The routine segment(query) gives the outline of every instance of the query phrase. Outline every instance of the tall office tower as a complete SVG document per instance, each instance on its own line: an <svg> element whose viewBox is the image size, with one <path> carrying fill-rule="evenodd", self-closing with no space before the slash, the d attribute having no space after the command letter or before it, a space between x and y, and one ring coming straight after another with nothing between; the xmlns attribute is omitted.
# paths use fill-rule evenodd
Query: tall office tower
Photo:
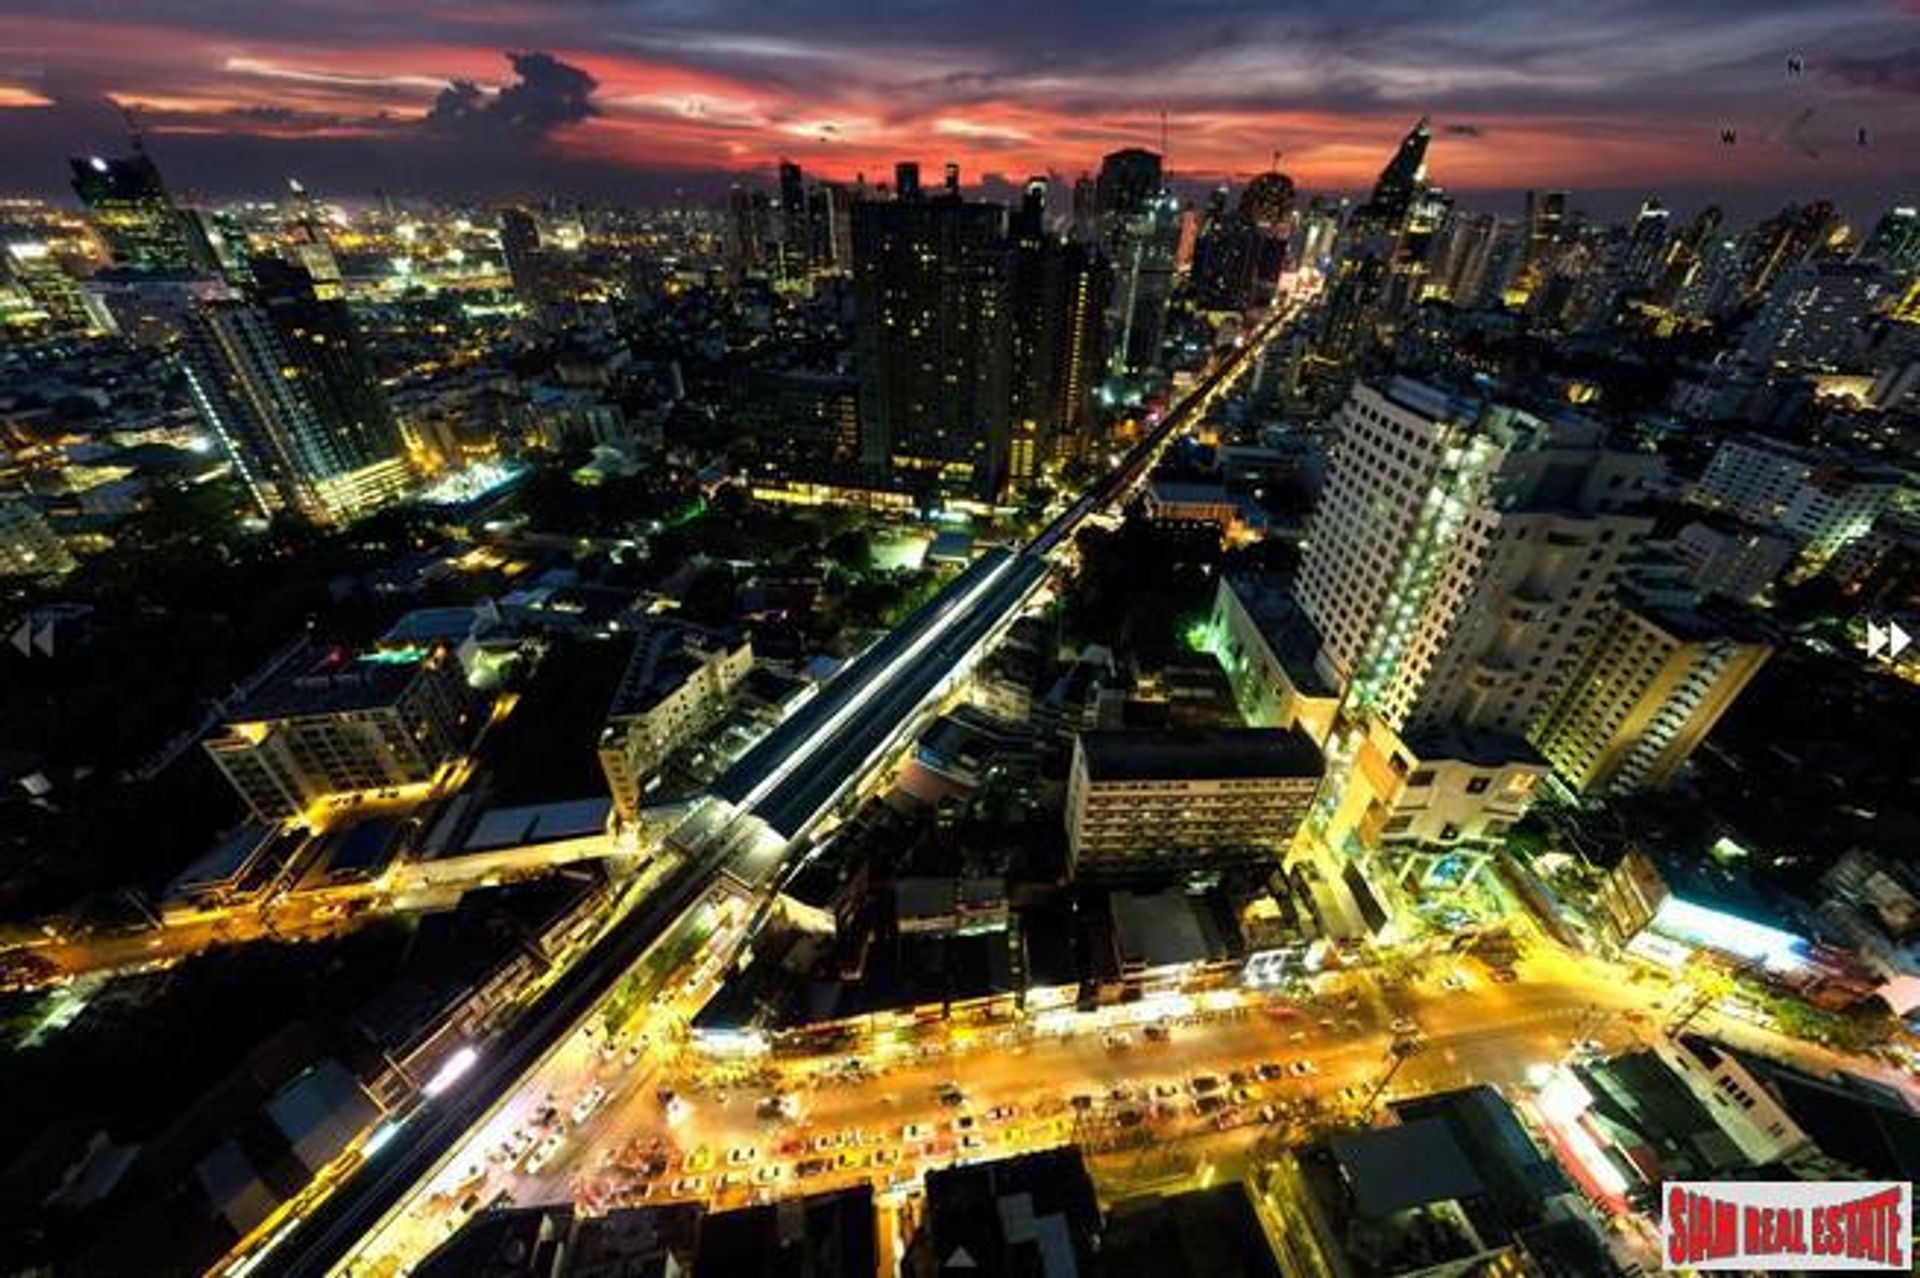
<svg viewBox="0 0 1920 1278"><path fill-rule="evenodd" d="M1920 271L1920 213L1913 207L1894 207L1880 218L1855 255L1857 260L1875 263L1895 273L1905 275Z"/></svg>
<svg viewBox="0 0 1920 1278"><path fill-rule="evenodd" d="M1120 220L1142 215L1163 193L1162 157L1157 153L1139 148L1126 148L1104 155L1096 184L1096 207L1109 226Z"/></svg>
<svg viewBox="0 0 1920 1278"><path fill-rule="evenodd" d="M1422 117L1406 135L1383 170L1368 200L1354 210L1346 226L1340 259L1334 264L1314 341L1314 353L1322 360L1342 364L1362 354L1371 344L1390 304L1404 297L1416 250L1406 234L1417 205L1426 200L1425 159L1431 137L1429 121ZM1420 252L1432 227L1424 226Z"/></svg>
<svg viewBox="0 0 1920 1278"><path fill-rule="evenodd" d="M1244 214L1245 201L1231 213L1227 208L1227 189L1222 187L1213 195L1198 235L1189 272L1196 299L1204 309L1237 310L1270 302L1285 262L1285 240L1278 234Z"/></svg>
<svg viewBox="0 0 1920 1278"><path fill-rule="evenodd" d="M1745 238L1743 260L1742 299L1753 298L1766 293L1784 272L1826 245L1839 223L1832 206L1825 200L1805 206L1789 206L1757 226Z"/></svg>
<svg viewBox="0 0 1920 1278"><path fill-rule="evenodd" d="M811 265L811 253L814 237L810 222L810 213L803 173L799 165L790 161L781 161L778 168L779 209L778 242L780 257L779 278L794 279L805 275Z"/></svg>
<svg viewBox="0 0 1920 1278"><path fill-rule="evenodd" d="M1006 478L1012 325L1009 314L1010 251L1005 236L1005 211L1000 205L921 196L915 183L911 194L890 202L861 202L853 208L855 346L860 393L863 463L873 467L937 472L948 485L987 499L997 497Z"/></svg>
<svg viewBox="0 0 1920 1278"><path fill-rule="evenodd" d="M1747 622L1727 612L1665 606L1625 599L1604 620L1574 667L1560 696L1548 706L1529 732L1529 738L1566 784L1585 794L1618 794L1665 785L1771 655L1772 647Z"/></svg>
<svg viewBox="0 0 1920 1278"><path fill-rule="evenodd" d="M1481 305L1481 294L1486 281L1500 224L1492 214L1465 215L1456 213L1448 219L1435 252L1431 284L1438 295L1463 308Z"/></svg>
<svg viewBox="0 0 1920 1278"><path fill-rule="evenodd" d="M1745 267L1741 240L1714 233L1699 247L1697 263L1677 290L1673 303L1674 309L1682 314L1712 319L1724 315L1740 304Z"/></svg>
<svg viewBox="0 0 1920 1278"><path fill-rule="evenodd" d="M808 193L807 203L810 240L809 261L814 269L845 272L851 269L851 242L850 191L840 183L820 182Z"/></svg>
<svg viewBox="0 0 1920 1278"><path fill-rule="evenodd" d="M1402 140L1377 180L1369 200L1356 211L1350 225L1356 238L1375 235L1398 238L1416 201L1426 191L1426 158L1431 140L1430 121L1423 116Z"/></svg>
<svg viewBox="0 0 1920 1278"><path fill-rule="evenodd" d="M1581 419L1542 420L1513 408L1402 378L1356 385L1340 411L1326 482L1310 526L1298 590L1302 608L1323 637L1317 666L1356 706L1371 708L1393 727L1461 726L1519 735L1563 685L1569 667L1612 595L1620 563L1653 525L1634 510L1660 466L1655 456L1607 450L1597 426Z"/></svg>
<svg viewBox="0 0 1920 1278"><path fill-rule="evenodd" d="M1623 283L1629 288L1641 288L1657 280L1666 260L1669 234L1670 213L1656 198L1648 197L1641 205L1631 229L1622 269Z"/></svg>
<svg viewBox="0 0 1920 1278"><path fill-rule="evenodd" d="M1528 191L1525 196L1524 243L1516 286L1530 293L1542 285L1551 271L1566 232L1568 191Z"/></svg>
<svg viewBox="0 0 1920 1278"><path fill-rule="evenodd" d="M24 498L0 495L0 577L44 577L64 575L76 566L75 560L59 537L51 530L38 510Z"/></svg>
<svg viewBox="0 0 1920 1278"><path fill-rule="evenodd" d="M1098 184L1091 174L1083 172L1075 182L1072 189L1070 234L1072 238L1081 242L1092 242L1100 238L1101 233Z"/></svg>
<svg viewBox="0 0 1920 1278"><path fill-rule="evenodd" d="M913 200L921 197L920 172L918 162L905 161L895 164L895 186L894 195L896 200Z"/></svg>
<svg viewBox="0 0 1920 1278"><path fill-rule="evenodd" d="M403 496L413 482L398 428L367 359L345 302L319 297L305 270L270 257L255 261L256 282L242 296L231 292L198 303L189 319L184 364L191 395L204 422L222 444L262 514L292 509L322 524L348 521Z"/></svg>
<svg viewBox="0 0 1920 1278"><path fill-rule="evenodd" d="M1106 302L1111 289L1111 268L1093 245L1063 240L1045 227L1046 179L1030 179L1024 201L1010 222L1012 249L1009 478L1016 489L1030 483L1046 463L1082 454L1092 429L1092 393L1103 369Z"/></svg>
<svg viewBox="0 0 1920 1278"><path fill-rule="evenodd" d="M90 306L81 285L43 242L29 240L17 240L5 244L0 253L0 281L10 282L24 293L39 313L45 316L44 325L57 332L76 333L105 330L111 325Z"/></svg>
<svg viewBox="0 0 1920 1278"><path fill-rule="evenodd" d="M536 309L558 302L561 293L559 273L545 242L539 219L526 208L507 207L499 210L499 233L504 258L516 295L524 305Z"/></svg>
<svg viewBox="0 0 1920 1278"><path fill-rule="evenodd" d="M1680 296L1700 270L1705 251L1719 231L1722 213L1718 206L1709 205L1696 215L1686 228L1670 237L1659 268L1653 281L1653 299L1661 305L1676 306Z"/></svg>
<svg viewBox="0 0 1920 1278"><path fill-rule="evenodd" d="M764 193L735 185L729 190L726 253L731 274L736 281L765 266L768 244L772 236L772 213L768 199Z"/></svg>
<svg viewBox="0 0 1920 1278"><path fill-rule="evenodd" d="M1109 369L1116 376L1138 377L1160 367L1167 309L1173 290L1180 233L1178 200L1164 192L1148 199L1141 212L1121 217L1112 238L1115 276L1108 323L1114 336Z"/></svg>
<svg viewBox="0 0 1920 1278"><path fill-rule="evenodd" d="M212 253L189 219L175 206L153 161L138 147L132 156L110 159L97 156L71 159L72 185L110 251L116 266L153 270L212 271L217 268Z"/></svg>
<svg viewBox="0 0 1920 1278"><path fill-rule="evenodd" d="M1780 276L1742 342L1741 355L1752 363L1798 369L1843 369L1861 359L1869 339L1864 325L1898 296L1894 278L1872 261L1804 260Z"/></svg>
<svg viewBox="0 0 1920 1278"><path fill-rule="evenodd" d="M1283 234L1288 227L1295 204L1296 194L1294 182L1285 174L1275 169L1255 176L1242 191L1238 207L1241 218L1274 234Z"/></svg>

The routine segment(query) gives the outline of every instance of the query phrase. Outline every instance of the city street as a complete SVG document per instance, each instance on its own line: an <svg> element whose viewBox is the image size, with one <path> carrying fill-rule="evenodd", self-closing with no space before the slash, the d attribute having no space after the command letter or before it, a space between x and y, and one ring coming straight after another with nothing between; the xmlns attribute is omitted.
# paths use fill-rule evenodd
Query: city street
<svg viewBox="0 0 1920 1278"><path fill-rule="evenodd" d="M1582 1042L1619 1052L1643 1043L1684 996L1672 986L1538 944L1503 984L1472 960L1434 958L1416 982L1389 989L1373 970L1323 977L1323 992L1301 1000L1271 999L1250 991L1216 991L1163 1018L1165 1042L1136 1027L1121 1037L1099 1013L1072 1017L1074 1033L1043 1035L1004 1026L950 1031L941 1043L874 1049L857 1058L716 1059L675 1043L675 1030L708 994L719 974L711 958L643 1010L609 1050L598 1018L572 1039L477 1133L352 1270L357 1274L400 1273L484 1204L575 1202L585 1211L687 1199L725 1208L871 1180L891 1209L910 1202L925 1170L1071 1142L1088 1151L1102 1195L1110 1200L1241 1176L1257 1146L1264 1154L1332 1119L1358 1120L1368 1100L1482 1083L1518 1089L1531 1067L1561 1061ZM1825 1071L1839 1058L1747 1025L1708 1023L1737 1042ZM1850 1060L1847 1067L1911 1085L1869 1062ZM1392 1049L1397 1038L1417 1045L1403 1058ZM782 1114L769 1102L790 1097Z"/></svg>

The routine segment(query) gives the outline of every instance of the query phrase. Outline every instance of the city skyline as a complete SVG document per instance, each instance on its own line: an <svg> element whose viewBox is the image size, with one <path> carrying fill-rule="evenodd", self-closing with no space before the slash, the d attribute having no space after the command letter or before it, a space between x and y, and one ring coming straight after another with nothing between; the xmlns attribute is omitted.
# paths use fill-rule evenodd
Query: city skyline
<svg viewBox="0 0 1920 1278"><path fill-rule="evenodd" d="M1491 6L1468 28L1458 18L1376 3L1331 18L1293 7L1249 12L1228 4L1094 22L1075 12L1027 15L1018 29L960 6L930 5L898 27L823 5L799 20L759 5L477 6L407 15L354 0L256 10L238 5L139 10L110 1L83 9L31 3L0 22L10 68L0 76L0 144L28 189L57 190L65 156L118 148L128 107L183 191L215 196L272 192L291 175L335 192L497 196L537 190L590 197L710 190L787 157L826 177L881 179L897 158L959 162L968 182L1051 171L1069 179L1122 145L1159 146L1164 111L1172 171L1199 181L1251 177L1276 153L1302 189L1357 190L1371 182L1381 146L1417 116L1432 116L1449 190L1470 194L1567 187L1600 212L1656 189L1678 207L1713 197L1743 215L1787 200L1829 196L1860 218L1900 195L1898 156L1920 145L1920 20L1909 5L1691 6Z"/></svg>

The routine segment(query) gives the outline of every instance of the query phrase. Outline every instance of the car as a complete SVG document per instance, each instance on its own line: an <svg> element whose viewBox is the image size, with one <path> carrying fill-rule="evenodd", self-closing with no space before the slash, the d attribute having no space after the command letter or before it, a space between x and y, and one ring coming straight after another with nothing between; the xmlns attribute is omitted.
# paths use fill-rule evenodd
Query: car
<svg viewBox="0 0 1920 1278"><path fill-rule="evenodd" d="M932 1135L932 1129L927 1125L916 1123L907 1123L902 1129L901 1136L903 1141L910 1142L917 1142L922 1141Z"/></svg>
<svg viewBox="0 0 1920 1278"><path fill-rule="evenodd" d="M779 1179L783 1172L782 1165L774 1163L765 1163L755 1169L752 1176L756 1184L769 1184Z"/></svg>
<svg viewBox="0 0 1920 1278"><path fill-rule="evenodd" d="M1158 1043L1165 1043L1171 1040L1171 1030L1163 1025L1153 1024L1145 1027L1143 1032L1147 1040Z"/></svg>
<svg viewBox="0 0 1920 1278"><path fill-rule="evenodd" d="M1171 1099L1181 1095L1182 1090L1178 1083L1166 1081L1153 1084L1152 1095L1160 1099Z"/></svg>
<svg viewBox="0 0 1920 1278"><path fill-rule="evenodd" d="M831 1167L832 1163L830 1159L816 1157L803 1160L796 1165L795 1171L796 1177L805 1178L817 1175Z"/></svg>
<svg viewBox="0 0 1920 1278"><path fill-rule="evenodd" d="M972 1131L976 1125L976 1120L973 1115L963 1114L953 1120L951 1125L954 1133L966 1133Z"/></svg>
<svg viewBox="0 0 1920 1278"><path fill-rule="evenodd" d="M683 1173L698 1173L704 1171L713 1164L713 1153L707 1146L702 1145L696 1148L686 1156L682 1166Z"/></svg>
<svg viewBox="0 0 1920 1278"><path fill-rule="evenodd" d="M870 1160L874 1166L883 1166L890 1165L897 1161L898 1155L896 1151L883 1147L873 1151Z"/></svg>
<svg viewBox="0 0 1920 1278"><path fill-rule="evenodd" d="M1117 1104L1123 1104L1132 1100L1136 1094L1135 1089L1123 1083L1114 1086L1110 1091L1107 1098L1110 1103Z"/></svg>
<svg viewBox="0 0 1920 1278"><path fill-rule="evenodd" d="M1293 1075L1303 1077L1312 1075L1317 1072L1317 1067L1313 1061L1306 1059L1294 1061L1291 1067Z"/></svg>
<svg viewBox="0 0 1920 1278"><path fill-rule="evenodd" d="M1108 1050L1117 1051L1124 1051L1131 1047L1131 1035L1125 1031L1114 1031L1106 1034L1103 1040Z"/></svg>
<svg viewBox="0 0 1920 1278"><path fill-rule="evenodd" d="M841 1134L834 1132L827 1132L816 1136L811 1143L815 1152L823 1152L837 1148L842 1142Z"/></svg>
<svg viewBox="0 0 1920 1278"><path fill-rule="evenodd" d="M845 1170L857 1168L865 1165L867 1158L865 1154L856 1150L849 1149L841 1151L835 1165L840 1169Z"/></svg>
<svg viewBox="0 0 1920 1278"><path fill-rule="evenodd" d="M607 1098L609 1090L603 1085L595 1084L576 1101L570 1113L573 1122L576 1126L585 1121Z"/></svg>
<svg viewBox="0 0 1920 1278"><path fill-rule="evenodd" d="M1257 1099L1257 1095L1252 1088L1243 1086L1233 1089L1230 1098L1234 1104L1239 1105L1249 1104Z"/></svg>
<svg viewBox="0 0 1920 1278"><path fill-rule="evenodd" d="M1009 1103L990 1108L985 1115L986 1119L990 1121L1002 1121L1017 1116L1019 1109L1017 1105Z"/></svg>
<svg viewBox="0 0 1920 1278"><path fill-rule="evenodd" d="M739 1187L745 1184L745 1173L737 1170L724 1172L716 1178L714 1184L715 1192L725 1192Z"/></svg>
<svg viewBox="0 0 1920 1278"><path fill-rule="evenodd" d="M637 1039L626 1048L623 1057L624 1064L628 1069L636 1065L645 1052L647 1045L644 1037Z"/></svg>
<svg viewBox="0 0 1920 1278"><path fill-rule="evenodd" d="M963 1151L973 1152L983 1149L986 1143L984 1138L976 1133L971 1133L961 1136L960 1147Z"/></svg>
<svg viewBox="0 0 1920 1278"><path fill-rule="evenodd" d="M705 1181L703 1177L697 1176L687 1176L675 1180L670 1187L670 1192L677 1196L697 1196L703 1194L705 1190Z"/></svg>
<svg viewBox="0 0 1920 1278"><path fill-rule="evenodd" d="M936 1089L936 1094L939 1104L947 1108L958 1108L965 1104L965 1095L957 1086L951 1083L946 1083Z"/></svg>
<svg viewBox="0 0 1920 1278"><path fill-rule="evenodd" d="M1286 1071L1284 1066L1277 1062L1263 1062L1256 1068L1255 1072L1259 1079L1266 1081L1272 1081L1284 1076Z"/></svg>
<svg viewBox="0 0 1920 1278"><path fill-rule="evenodd" d="M1251 1079L1248 1071L1235 1069L1229 1072L1226 1079L1231 1087L1239 1087L1244 1085Z"/></svg>
<svg viewBox="0 0 1920 1278"><path fill-rule="evenodd" d="M1225 1098L1217 1094L1208 1094L1198 1097L1195 1103L1195 1112L1202 1116L1213 1114L1225 1108L1227 1103Z"/></svg>
<svg viewBox="0 0 1920 1278"><path fill-rule="evenodd" d="M1221 1085L1220 1079L1213 1075L1196 1075L1190 1081L1191 1088L1196 1095L1204 1095L1218 1090Z"/></svg>
<svg viewBox="0 0 1920 1278"><path fill-rule="evenodd" d="M1083 1112L1092 1109L1095 1103L1094 1097L1089 1094L1082 1093L1070 1096L1070 1104L1073 1109Z"/></svg>
<svg viewBox="0 0 1920 1278"><path fill-rule="evenodd" d="M1140 1125L1144 1120L1144 1114L1136 1109L1127 1108L1116 1111L1114 1119L1117 1124L1124 1128L1130 1128Z"/></svg>
<svg viewBox="0 0 1920 1278"><path fill-rule="evenodd" d="M758 1156L757 1148L750 1146L736 1147L729 1151L728 1160L730 1165L738 1166L753 1162Z"/></svg>

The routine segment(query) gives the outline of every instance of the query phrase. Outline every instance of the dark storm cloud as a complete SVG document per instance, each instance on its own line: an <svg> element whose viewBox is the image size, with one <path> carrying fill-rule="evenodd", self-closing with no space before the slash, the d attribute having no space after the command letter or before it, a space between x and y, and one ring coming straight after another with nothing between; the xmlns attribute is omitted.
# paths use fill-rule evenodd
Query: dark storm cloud
<svg viewBox="0 0 1920 1278"><path fill-rule="evenodd" d="M503 136L523 140L538 140L567 125L576 124L597 113L592 97L599 84L591 75L544 52L508 53L518 79L490 96L470 80L457 80L440 94L426 116L428 128L469 138L488 140Z"/></svg>

